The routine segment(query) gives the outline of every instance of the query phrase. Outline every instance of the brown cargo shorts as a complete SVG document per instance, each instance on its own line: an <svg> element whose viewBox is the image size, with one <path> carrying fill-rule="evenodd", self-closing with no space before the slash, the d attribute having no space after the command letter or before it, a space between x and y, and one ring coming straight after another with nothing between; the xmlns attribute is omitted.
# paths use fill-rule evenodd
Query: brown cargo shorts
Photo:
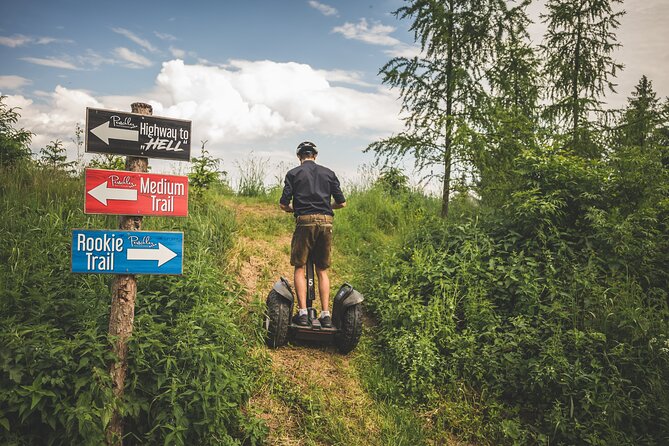
<svg viewBox="0 0 669 446"><path fill-rule="evenodd" d="M330 266L331 256L333 217L328 215L317 214L300 216L296 217L296 225L291 244L291 256L290 261L291 265L300 267L306 264L309 254L311 252L313 261L317 268L322 269L326 269Z"/></svg>

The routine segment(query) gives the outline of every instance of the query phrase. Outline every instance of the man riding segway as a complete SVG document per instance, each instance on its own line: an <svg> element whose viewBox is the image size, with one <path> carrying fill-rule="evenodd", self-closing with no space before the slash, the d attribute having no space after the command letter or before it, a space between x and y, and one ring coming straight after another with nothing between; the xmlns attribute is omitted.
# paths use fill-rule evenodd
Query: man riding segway
<svg viewBox="0 0 669 446"><path fill-rule="evenodd" d="M341 190L339 180L333 171L315 163L318 151L314 143L306 141L298 145L296 153L301 165L291 170L286 174L284 187L280 202L281 209L294 214L296 218L296 225L291 244L290 262L294 269L294 281L298 304L298 312L291 321L296 325L307 326L311 323L326 328L332 328L332 321L329 309L330 282L327 270L330 265L332 239L333 209L339 209L346 206L346 200ZM315 265L322 310L317 324L307 311L307 264L310 259Z"/></svg>

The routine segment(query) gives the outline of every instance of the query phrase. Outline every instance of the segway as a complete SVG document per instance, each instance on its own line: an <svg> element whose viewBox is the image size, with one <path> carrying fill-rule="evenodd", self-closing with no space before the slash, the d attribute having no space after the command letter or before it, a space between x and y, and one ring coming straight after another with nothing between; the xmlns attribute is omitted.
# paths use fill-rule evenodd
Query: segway
<svg viewBox="0 0 669 446"><path fill-rule="evenodd" d="M364 297L348 283L344 283L339 289L334 298L332 316L332 328L322 327L313 306L315 295L314 265L310 255L306 264L308 326L301 326L292 322L295 298L290 283L283 277L275 283L267 298L267 311L265 323L267 334L266 342L269 347L276 348L283 346L290 340L333 342L341 353L346 354L353 350L358 344L362 330L362 313L361 304Z"/></svg>

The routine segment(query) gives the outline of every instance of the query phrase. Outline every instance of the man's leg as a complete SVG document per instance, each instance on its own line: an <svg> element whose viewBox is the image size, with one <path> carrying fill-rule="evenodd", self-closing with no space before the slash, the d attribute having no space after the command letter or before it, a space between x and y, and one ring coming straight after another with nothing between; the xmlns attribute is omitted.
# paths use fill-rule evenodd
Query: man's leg
<svg viewBox="0 0 669 446"><path fill-rule="evenodd" d="M319 231L314 248L314 261L319 284L319 293L321 301L321 317L319 318L323 327L327 328L331 328L331 318L329 310L329 305L330 283L327 269L330 265L330 261L332 238L332 228L331 219L324 221L319 226Z"/></svg>
<svg viewBox="0 0 669 446"><path fill-rule="evenodd" d="M299 325L306 326L308 323L306 304L307 287L306 278L306 264L308 255L310 248L310 231L309 227L305 227L298 225L295 230L291 244L291 263L294 267L294 283L298 301L298 312L293 319L293 322Z"/></svg>
<svg viewBox="0 0 669 446"><path fill-rule="evenodd" d="M306 266L295 266L294 273L294 281L298 302L298 309L306 309L307 280L306 279ZM320 280L319 282L319 289L320 287Z"/></svg>
<svg viewBox="0 0 669 446"><path fill-rule="evenodd" d="M325 311L329 311L329 304L330 284L329 277L326 269L323 269L316 267L316 271L318 279L319 292L321 303L321 310ZM306 287L306 280L305 282L305 289Z"/></svg>

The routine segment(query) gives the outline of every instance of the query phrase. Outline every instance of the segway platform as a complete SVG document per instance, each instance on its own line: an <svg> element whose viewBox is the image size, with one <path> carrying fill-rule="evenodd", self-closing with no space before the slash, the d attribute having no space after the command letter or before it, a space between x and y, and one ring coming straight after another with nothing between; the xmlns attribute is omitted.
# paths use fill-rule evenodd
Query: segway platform
<svg viewBox="0 0 669 446"><path fill-rule="evenodd" d="M338 331L335 327L329 328L322 327L318 328L315 328L311 326L302 326L292 323L289 327L289 338L291 334L294 339L309 341L318 341L322 342L329 341L334 341L334 336Z"/></svg>
<svg viewBox="0 0 669 446"><path fill-rule="evenodd" d="M267 312L265 322L265 328L267 332L266 342L269 347L276 348L286 344L290 340L314 341L319 342L333 342L341 353L347 353L351 351L357 346L362 330L362 315L361 304L364 299L361 293L355 290L350 284L346 283L340 287L334 298L332 314L332 328L326 328L321 326L313 306L315 298L315 291L313 263L309 257L307 264L307 298L308 326L303 326L292 323L292 317L295 312L295 297L291 286L287 279L282 277L274 285L267 298Z"/></svg>

